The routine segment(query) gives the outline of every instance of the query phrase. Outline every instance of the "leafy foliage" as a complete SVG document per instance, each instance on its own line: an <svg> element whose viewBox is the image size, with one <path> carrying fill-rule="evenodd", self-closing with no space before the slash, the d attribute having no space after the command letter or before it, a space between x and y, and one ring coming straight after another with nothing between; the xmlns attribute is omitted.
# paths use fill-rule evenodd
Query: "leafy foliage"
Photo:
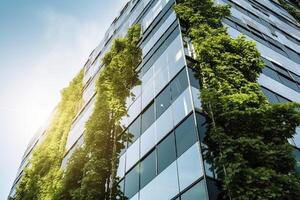
<svg viewBox="0 0 300 200"><path fill-rule="evenodd" d="M27 167L25 169L16 193L16 200L48 200L53 199L53 195L59 186L59 180L61 179L62 173L60 169L61 162L63 158L66 140L68 134L73 120L82 104L82 87L83 71L81 71L71 82L67 88L63 89L61 96L61 100L56 110L49 126L45 134L43 142L35 149Z"/></svg>
<svg viewBox="0 0 300 200"><path fill-rule="evenodd" d="M201 96L202 106L208 120L208 128L205 143L207 147L207 152L205 156L213 165L222 184L221 199L247 200L300 199L300 177L294 171L295 161L292 155L292 148L287 141L295 133L295 129L300 123L299 104L291 103L273 105L269 104L256 81L264 66L254 43L246 40L244 35L232 40L221 23L222 18L230 14L228 7L214 4L212 0L182 0L175 6L175 10L187 30L187 34L192 40L196 55L195 69L201 86Z"/></svg>
<svg viewBox="0 0 300 200"><path fill-rule="evenodd" d="M116 171L118 166L117 159L126 141L130 136L126 134L120 135L123 131L122 127L120 123L121 118L127 115L126 104L126 99L132 96L130 90L140 83L136 69L141 60L141 50L137 45L140 38L140 25L135 25L129 29L126 38L116 38L110 50L104 57L103 62L104 66L100 74L96 84L96 101L93 113L87 122L85 128L83 148L77 150L69 161L60 192L57 196L57 199L64 199L68 200L73 199L95 200L102 199L120 199L122 195L117 185Z"/></svg>
<svg viewBox="0 0 300 200"><path fill-rule="evenodd" d="M294 7L292 6L285 1L287 0L278 0L278 1L284 9L286 9L300 24L300 13L298 9L300 9L300 1L298 0L291 0L291 2L296 6Z"/></svg>

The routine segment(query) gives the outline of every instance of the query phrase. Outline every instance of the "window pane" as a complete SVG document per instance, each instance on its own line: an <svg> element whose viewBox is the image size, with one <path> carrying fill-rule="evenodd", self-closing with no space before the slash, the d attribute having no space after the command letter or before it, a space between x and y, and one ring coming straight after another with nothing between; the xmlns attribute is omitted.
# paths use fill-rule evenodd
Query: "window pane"
<svg viewBox="0 0 300 200"><path fill-rule="evenodd" d="M300 91L296 83L281 75L278 76L280 77L282 84L283 84L292 89L298 92L300 92Z"/></svg>
<svg viewBox="0 0 300 200"><path fill-rule="evenodd" d="M132 143L140 136L141 126L141 118L140 116L128 127L130 128L128 128L131 139L131 143Z"/></svg>
<svg viewBox="0 0 300 200"><path fill-rule="evenodd" d="M154 147L156 143L155 136L155 123L154 123L142 134L141 139L141 157L142 157Z"/></svg>
<svg viewBox="0 0 300 200"><path fill-rule="evenodd" d="M175 196L179 192L178 183L178 178L177 173L176 162L173 162L169 167L157 176L147 185L140 191L140 200L168 200Z"/></svg>
<svg viewBox="0 0 300 200"><path fill-rule="evenodd" d="M156 143L159 143L161 139L165 137L173 128L173 122L172 109L170 106L156 121Z"/></svg>
<svg viewBox="0 0 300 200"><path fill-rule="evenodd" d="M139 165L138 165L132 169L125 177L125 196L128 198L130 198L134 196L139 190Z"/></svg>
<svg viewBox="0 0 300 200"><path fill-rule="evenodd" d="M178 156L179 156L192 146L196 141L197 140L196 136L195 127L194 116L192 115L190 115L181 125L176 128L175 132L176 142L177 152Z"/></svg>
<svg viewBox="0 0 300 200"><path fill-rule="evenodd" d="M173 162L176 158L176 157L174 134L172 133L164 139L157 147L158 167L158 173L160 173L162 171Z"/></svg>
<svg viewBox="0 0 300 200"><path fill-rule="evenodd" d="M196 87L194 88L200 89L200 87L198 78L196 78L196 72L190 68L188 68L188 70L190 81L191 86Z"/></svg>
<svg viewBox="0 0 300 200"><path fill-rule="evenodd" d="M199 143L196 143L188 150L177 159L178 167L179 183L181 192L183 190L203 175L203 171L200 158Z"/></svg>
<svg viewBox="0 0 300 200"><path fill-rule="evenodd" d="M278 100L275 94L267 89L263 88L261 88L263 92L267 97L270 103L278 103Z"/></svg>
<svg viewBox="0 0 300 200"><path fill-rule="evenodd" d="M207 129L206 126L206 120L205 116L201 115L203 114L196 113L197 126L200 140L202 143L204 139L205 138Z"/></svg>
<svg viewBox="0 0 300 200"><path fill-rule="evenodd" d="M293 151L296 161L296 171L300 173L300 151L299 150L294 148L294 153Z"/></svg>
<svg viewBox="0 0 300 200"><path fill-rule="evenodd" d="M143 114L142 115L142 134L155 120L154 105L152 102L151 105L147 107Z"/></svg>
<svg viewBox="0 0 300 200"><path fill-rule="evenodd" d="M218 181L208 178L205 180L207 181L207 185L209 197L209 200L217 200L220 198L218 198L220 191L220 189L217 182Z"/></svg>
<svg viewBox="0 0 300 200"><path fill-rule="evenodd" d="M170 86L167 86L158 96L156 99L155 103L156 107L156 118L160 118L158 117L170 106L171 100Z"/></svg>
<svg viewBox="0 0 300 200"><path fill-rule="evenodd" d="M121 181L120 181L118 185L119 185L120 189L121 192L124 193L124 179Z"/></svg>
<svg viewBox="0 0 300 200"><path fill-rule="evenodd" d="M262 73L271 78L279 82L281 82L278 76L276 71L268 67L264 67L266 68L263 68Z"/></svg>
<svg viewBox="0 0 300 200"><path fill-rule="evenodd" d="M127 149L126 154L126 171L128 171L139 159L139 145L140 147L139 143L140 143L139 139L137 140Z"/></svg>
<svg viewBox="0 0 300 200"><path fill-rule="evenodd" d="M187 88L174 102L171 107L172 107L173 116L174 124L175 125L176 125L186 116L192 111L192 107L189 89Z"/></svg>
<svg viewBox="0 0 300 200"><path fill-rule="evenodd" d="M205 184L203 180L202 180L186 192L181 196L181 200L206 200L208 199L207 196L205 188Z"/></svg>
<svg viewBox="0 0 300 200"><path fill-rule="evenodd" d="M296 128L296 132L293 136L293 139L296 146L296 147L300 148L300 128L298 127Z"/></svg>
<svg viewBox="0 0 300 200"><path fill-rule="evenodd" d="M119 161L117 172L117 176L122 178L124 176L125 172L125 155L127 154L122 154L124 155L120 156Z"/></svg>
<svg viewBox="0 0 300 200"><path fill-rule="evenodd" d="M151 152L141 163L140 171L141 175L140 180L140 188L142 188L152 180L156 175L156 157L155 150Z"/></svg>
<svg viewBox="0 0 300 200"><path fill-rule="evenodd" d="M171 88L171 92L172 100L173 101L188 87L188 84L186 71L187 70L183 69L170 84Z"/></svg>

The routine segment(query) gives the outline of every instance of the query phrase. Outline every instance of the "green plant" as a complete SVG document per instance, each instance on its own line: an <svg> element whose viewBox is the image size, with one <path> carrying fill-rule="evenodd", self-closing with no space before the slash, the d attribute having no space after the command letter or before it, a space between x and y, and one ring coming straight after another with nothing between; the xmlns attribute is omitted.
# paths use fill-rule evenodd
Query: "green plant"
<svg viewBox="0 0 300 200"><path fill-rule="evenodd" d="M126 37L115 39L111 48L106 54L102 61L104 66L96 83L96 100L94 110L85 126L84 141L84 147L76 151L70 161L67 167L59 194L57 195L57 199L82 199L87 200L98 199L109 200L121 198L122 194L119 190L117 183L116 171L118 166L118 157L125 143L130 137L127 133L123 134L123 129L120 123L121 118L127 115L126 104L126 99L132 97L131 89L140 83L136 69L141 60L141 50L137 45L140 39L140 25L134 25L129 29Z"/></svg>
<svg viewBox="0 0 300 200"><path fill-rule="evenodd" d="M287 141L295 133L295 129L300 123L299 104L291 103L273 105L269 104L256 81L264 66L254 43L246 40L243 36L233 39L229 36L221 23L222 19L230 14L229 7L214 4L212 0L182 0L175 6L175 10L186 30L187 34L192 40L196 55L196 62L194 67L201 86L201 98L203 110L206 115L208 127L205 143L207 147L207 152L205 156L214 167L222 185L221 198L239 200L300 199L300 178L294 171L295 161L292 155L292 148Z"/></svg>
<svg viewBox="0 0 300 200"><path fill-rule="evenodd" d="M20 182L17 188L16 196L15 200L48 200L53 199L53 195L59 186L62 173L60 169L61 162L64 154L66 139L70 129L73 120L82 105L82 87L83 71L80 72L71 82L67 88L63 89L61 96L61 100L55 111L50 124L45 133L45 138L37 147L34 151L32 157L29 162L29 164L25 169Z"/></svg>
<svg viewBox="0 0 300 200"><path fill-rule="evenodd" d="M290 1L296 6L294 7L290 5L290 4L285 1L287 0L278 0L278 1L284 9L286 9L300 24L300 13L298 9L300 9L300 4L299 0L294 0Z"/></svg>

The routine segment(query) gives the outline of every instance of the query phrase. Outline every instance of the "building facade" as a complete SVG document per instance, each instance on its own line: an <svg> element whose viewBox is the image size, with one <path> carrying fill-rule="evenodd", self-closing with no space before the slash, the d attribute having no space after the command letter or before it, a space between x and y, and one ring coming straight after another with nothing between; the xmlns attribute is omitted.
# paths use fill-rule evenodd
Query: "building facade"
<svg viewBox="0 0 300 200"><path fill-rule="evenodd" d="M67 140L65 157L62 163L62 169L66 166L68 160L76 148L83 144L84 124L92 113L95 100L95 83L103 65L101 60L112 44L113 38L125 36L127 28L138 22L142 27L142 38L139 44L143 54L143 61L137 69L142 83L131 91L135 94L135 99L128 99L127 104L129 116L122 119L122 123L127 131L133 135L133 139L122 152L119 159L118 176L120 180L120 188L128 199L135 200L162 200L177 199L186 200L215 199L218 192L214 171L203 158L204 148L203 140L206 128L205 119L201 112L201 103L199 99L199 83L195 78L191 66L193 62L193 48L172 8L176 0L131 0L124 7L117 18L113 22L99 45L94 49L84 67L85 72L83 97L85 105L75 118ZM266 66L258 80L265 94L271 103L291 101L300 102L300 24L274 0L216 0L216 3L231 5L231 16L223 20L224 24L228 29L228 33L233 37L243 34L250 40L254 40ZM297 133L294 138L289 141L294 148L294 153L298 164L296 170L300 172L300 129L297 129ZM14 196L15 189L21 176L23 167L21 167L19 174L9 195ZM23 164L28 158L28 152L24 157ZM29 146L30 151L34 148L34 144Z"/></svg>

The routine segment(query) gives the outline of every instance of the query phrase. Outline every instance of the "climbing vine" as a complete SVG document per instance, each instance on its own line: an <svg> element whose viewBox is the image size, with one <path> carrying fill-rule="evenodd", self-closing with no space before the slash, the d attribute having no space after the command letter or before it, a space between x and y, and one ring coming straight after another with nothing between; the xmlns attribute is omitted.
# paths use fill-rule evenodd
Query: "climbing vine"
<svg viewBox="0 0 300 200"><path fill-rule="evenodd" d="M300 1L298 0L291 0L291 2L296 6L294 7L290 5L290 4L285 1L287 0L278 0L278 1L284 9L286 9L300 24L300 11L299 13L300 5Z"/></svg>
<svg viewBox="0 0 300 200"><path fill-rule="evenodd" d="M102 61L103 67L96 84L96 100L94 110L85 126L84 141L84 147L77 149L69 161L64 177L60 191L57 195L56 199L80 199L89 200L96 199L111 200L121 198L122 194L117 185L117 181L116 173L118 165L118 157L122 148L124 148L125 142L131 137L127 134L123 134L123 129L120 123L121 118L127 115L126 104L126 99L132 96L131 89L140 83L136 69L141 60L141 50L137 45L140 38L140 25L134 25L129 29L126 37L115 39L109 52L106 53Z"/></svg>
<svg viewBox="0 0 300 200"><path fill-rule="evenodd" d="M214 167L222 186L220 199L249 200L263 200L288 199L293 200L300 199L300 177L294 172L295 160L292 155L292 148L286 140L295 134L295 129L300 123L299 104L293 103L277 104L273 105L269 104L256 81L264 66L254 43L246 40L243 35L234 40L227 33L221 22L223 18L230 15L230 10L228 6L214 4L213 0L181 0L175 7L176 12L185 28L187 34L191 39L195 50L196 58L194 67L201 86L201 95L202 107L207 119L208 125L207 133L204 142L207 149L205 156Z"/></svg>
<svg viewBox="0 0 300 200"><path fill-rule="evenodd" d="M17 188L16 196L15 200L49 200L53 199L53 195L59 186L59 180L61 179L62 173L60 169L61 162L63 158L67 135L68 135L73 120L82 105L82 87L83 71L81 71L71 82L67 88L63 89L61 96L61 100L55 111L50 124L46 131L43 142L35 149L27 167L25 169L20 182Z"/></svg>

